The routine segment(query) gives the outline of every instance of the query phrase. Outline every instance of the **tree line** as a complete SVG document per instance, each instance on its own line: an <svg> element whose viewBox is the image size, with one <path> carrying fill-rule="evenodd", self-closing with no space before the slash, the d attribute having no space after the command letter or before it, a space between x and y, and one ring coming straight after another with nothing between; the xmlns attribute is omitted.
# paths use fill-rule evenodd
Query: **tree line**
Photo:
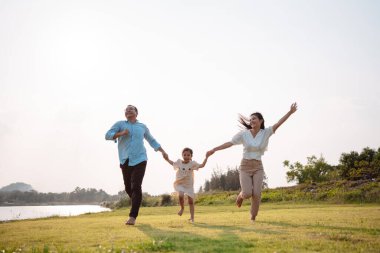
<svg viewBox="0 0 380 253"><path fill-rule="evenodd" d="M328 164L322 155L318 158L315 156L307 157L307 162L305 165L298 162L292 164L287 160L283 162L284 167L288 169L287 176L288 182L294 181L299 184L304 183L333 181L338 180L358 181L359 180L372 180L380 178L380 147L377 150L366 147L359 153L355 151L352 151L348 153L342 153L340 157L338 165L332 165Z"/></svg>
<svg viewBox="0 0 380 253"><path fill-rule="evenodd" d="M31 203L35 204L50 203L68 203L66 204L75 203L99 203L107 201L116 201L120 199L120 193L117 195L108 195L105 191L101 190L97 190L92 188L84 188L76 187L74 191L70 192L58 193L41 193L33 190L24 192L20 191L0 191L0 205L21 204L26 204Z"/></svg>

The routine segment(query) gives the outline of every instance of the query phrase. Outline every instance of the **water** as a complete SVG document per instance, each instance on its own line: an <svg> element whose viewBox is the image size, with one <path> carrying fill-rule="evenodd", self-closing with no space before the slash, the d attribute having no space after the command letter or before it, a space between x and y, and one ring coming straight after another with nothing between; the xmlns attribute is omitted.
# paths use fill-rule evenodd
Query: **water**
<svg viewBox="0 0 380 253"><path fill-rule="evenodd" d="M0 221L19 220L24 219L28 219L41 218L53 216L74 216L86 213L93 213L109 211L111 210L97 205L57 205L55 206L0 206Z"/></svg>

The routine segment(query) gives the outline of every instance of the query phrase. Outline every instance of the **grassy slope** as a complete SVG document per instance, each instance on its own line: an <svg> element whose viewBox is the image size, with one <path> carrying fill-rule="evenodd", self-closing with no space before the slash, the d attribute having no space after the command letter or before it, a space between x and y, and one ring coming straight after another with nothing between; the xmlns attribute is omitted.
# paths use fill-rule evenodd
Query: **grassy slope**
<svg viewBox="0 0 380 253"><path fill-rule="evenodd" d="M188 209L182 218L176 215L177 207L158 207L142 208L137 226L125 226L123 223L129 211L124 209L107 213L95 214L88 214L76 217L62 218L57 217L44 219L0 223L0 251L11 252L152 252L287 252L377 252L380 247L380 205L367 205L287 204L266 204L262 205L257 222L252 225L249 221L249 206L244 206L240 209L233 206L196 206L196 223L192 224L187 223Z"/></svg>
<svg viewBox="0 0 380 253"><path fill-rule="evenodd" d="M334 181L312 184L304 184L288 187L282 187L271 189L265 189L262 193L262 202L305 202L303 203L312 202L347 203L380 203L380 178L375 181L364 180L360 181ZM234 204L238 193L238 191L217 191L215 192L207 192L198 194L196 200L198 205L216 205L220 204L225 205Z"/></svg>

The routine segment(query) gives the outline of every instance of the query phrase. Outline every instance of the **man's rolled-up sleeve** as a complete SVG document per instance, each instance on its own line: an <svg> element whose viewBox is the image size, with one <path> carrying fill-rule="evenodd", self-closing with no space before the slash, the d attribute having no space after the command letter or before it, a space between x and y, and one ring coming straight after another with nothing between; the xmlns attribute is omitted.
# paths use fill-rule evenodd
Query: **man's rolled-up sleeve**
<svg viewBox="0 0 380 253"><path fill-rule="evenodd" d="M106 140L112 140L116 142L118 140L114 139L116 140L113 139L114 135L120 131L120 125L118 122L116 123L106 132L105 137Z"/></svg>

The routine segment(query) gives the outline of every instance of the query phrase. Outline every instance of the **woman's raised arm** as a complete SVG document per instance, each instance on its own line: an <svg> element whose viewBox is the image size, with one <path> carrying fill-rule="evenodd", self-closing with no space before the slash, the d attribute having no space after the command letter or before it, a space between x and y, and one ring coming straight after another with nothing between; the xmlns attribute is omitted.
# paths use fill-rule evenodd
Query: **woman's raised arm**
<svg viewBox="0 0 380 253"><path fill-rule="evenodd" d="M273 132L274 132L289 118L291 114L294 114L292 113L296 112L297 108L297 103L293 103L291 106L289 111L274 125L273 126Z"/></svg>

